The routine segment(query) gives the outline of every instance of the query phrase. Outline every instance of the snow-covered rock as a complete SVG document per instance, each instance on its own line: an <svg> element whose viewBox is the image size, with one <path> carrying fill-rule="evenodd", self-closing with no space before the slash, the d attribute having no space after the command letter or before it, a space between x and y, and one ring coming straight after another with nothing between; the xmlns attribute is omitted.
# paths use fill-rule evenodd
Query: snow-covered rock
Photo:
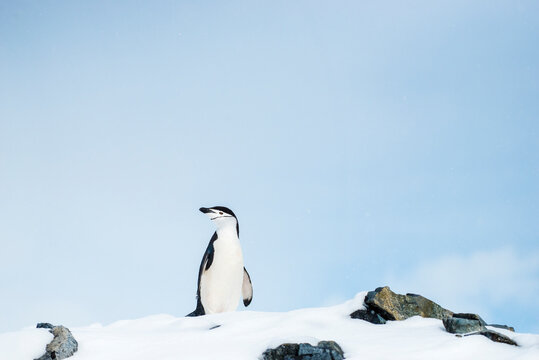
<svg viewBox="0 0 539 360"><path fill-rule="evenodd" d="M299 344L283 344L274 349L269 349L264 352L260 358L262 360L344 360L344 354L340 346L335 341L320 341L317 345L313 345L305 343Z"/></svg>
<svg viewBox="0 0 539 360"><path fill-rule="evenodd" d="M72 356L78 350L78 343L73 336L69 329L63 326L54 326L49 323L39 323L36 328L41 329L49 329L49 331L54 337L50 343L46 345L45 352L43 355L35 360L56 360L54 359L62 360Z"/></svg>
<svg viewBox="0 0 539 360"><path fill-rule="evenodd" d="M443 319L443 324L447 331L451 333L457 334L461 334L486 330L486 324L484 320L477 314L460 313L458 314L453 314L453 316L449 317Z"/></svg>

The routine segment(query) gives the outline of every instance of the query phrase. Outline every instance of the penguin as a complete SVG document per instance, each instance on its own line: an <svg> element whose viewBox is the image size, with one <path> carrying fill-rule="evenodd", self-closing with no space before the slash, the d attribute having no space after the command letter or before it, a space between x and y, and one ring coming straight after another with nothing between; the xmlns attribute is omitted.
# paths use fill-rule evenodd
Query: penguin
<svg viewBox="0 0 539 360"><path fill-rule="evenodd" d="M243 302L246 307L252 302L253 292L250 276L243 264L243 257L239 237L239 223L233 211L223 206L216 206L211 208L199 208L201 212L207 215L216 225L217 229L211 238L200 264L198 276L197 301L196 309L186 316L198 316L216 313L233 311L237 308L241 294Z"/></svg>

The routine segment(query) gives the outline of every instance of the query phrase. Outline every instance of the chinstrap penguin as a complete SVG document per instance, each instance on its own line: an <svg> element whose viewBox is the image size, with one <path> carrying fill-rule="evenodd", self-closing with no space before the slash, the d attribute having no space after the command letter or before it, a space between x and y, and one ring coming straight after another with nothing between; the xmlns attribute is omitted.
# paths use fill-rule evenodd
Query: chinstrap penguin
<svg viewBox="0 0 539 360"><path fill-rule="evenodd" d="M198 316L215 313L233 311L237 308L241 292L244 305L247 306L251 303L253 292L250 276L244 266L241 246L239 240L239 225L236 216L230 209L220 206L209 208L199 208L201 212L207 215L216 225L217 229L211 238L201 262L198 276L197 305L195 310L186 316Z"/></svg>

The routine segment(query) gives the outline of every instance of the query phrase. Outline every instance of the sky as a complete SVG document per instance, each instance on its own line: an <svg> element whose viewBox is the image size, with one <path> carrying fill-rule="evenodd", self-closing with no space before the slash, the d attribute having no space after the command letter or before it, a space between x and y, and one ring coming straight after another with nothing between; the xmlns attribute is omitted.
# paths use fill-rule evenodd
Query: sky
<svg viewBox="0 0 539 360"><path fill-rule="evenodd" d="M0 331L13 331L45 321L74 327L164 313L181 316L194 310L198 266L214 228L198 207L229 206L238 216L245 263L253 281L254 298L249 311L281 311L340 303L363 291L386 285L401 293L419 293L456 312L478 312L487 322L512 324L518 331L539 333L539 110L539 5L533 1L256 1L198 2L180 1L0 1L0 293Z"/></svg>

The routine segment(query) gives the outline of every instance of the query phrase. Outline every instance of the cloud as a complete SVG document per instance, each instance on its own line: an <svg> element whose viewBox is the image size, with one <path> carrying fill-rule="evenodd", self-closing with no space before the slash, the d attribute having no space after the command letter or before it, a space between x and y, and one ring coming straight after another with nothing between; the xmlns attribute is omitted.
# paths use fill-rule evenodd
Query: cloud
<svg viewBox="0 0 539 360"><path fill-rule="evenodd" d="M525 254L519 254L510 248L502 248L490 251L477 252L467 255L447 255L421 263L409 270L396 274L388 274L386 279L391 288L400 293L411 292L420 294L430 298L447 308L456 312L476 312L487 318L496 310L511 304L512 309L518 306L522 312L528 308L533 313L539 297L539 250Z"/></svg>

